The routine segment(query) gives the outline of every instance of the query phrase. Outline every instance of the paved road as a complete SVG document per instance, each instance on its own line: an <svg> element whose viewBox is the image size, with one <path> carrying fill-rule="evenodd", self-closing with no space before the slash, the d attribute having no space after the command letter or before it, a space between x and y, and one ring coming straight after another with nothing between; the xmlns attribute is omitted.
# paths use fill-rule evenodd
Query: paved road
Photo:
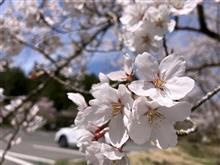
<svg viewBox="0 0 220 165"><path fill-rule="evenodd" d="M16 162L16 160L14 161L13 158L29 162L34 162L38 161L39 162L53 164L56 160L69 159L84 159L84 157L79 151L71 149L67 149L59 148L55 142L54 141L54 137L55 133L53 132L48 132L39 131L32 133L28 133L22 132L18 135L20 135L22 139L21 143L13 147L8 154L8 158L6 159L10 160L5 163L5 165L15 165L15 163L12 163L13 161ZM0 141L0 157L2 152L5 147L6 146L4 142ZM5 131L9 131L6 129L0 129L0 135L2 135ZM19 164L24 165L24 161Z"/></svg>

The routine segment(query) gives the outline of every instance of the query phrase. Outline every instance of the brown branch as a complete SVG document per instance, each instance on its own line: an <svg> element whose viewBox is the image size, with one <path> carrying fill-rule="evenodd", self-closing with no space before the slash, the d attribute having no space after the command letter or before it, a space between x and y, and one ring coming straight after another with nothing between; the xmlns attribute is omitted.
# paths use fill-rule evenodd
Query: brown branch
<svg viewBox="0 0 220 165"><path fill-rule="evenodd" d="M56 81L60 84L70 89L76 91L74 92L78 92L84 94L89 94L89 91L84 91L86 90L79 89L75 87L73 87L69 81L65 81L63 80L51 73L47 73L48 76L52 79Z"/></svg>
<svg viewBox="0 0 220 165"><path fill-rule="evenodd" d="M57 72L58 72L63 68L69 64L70 64L70 63L72 60L80 55L89 43L90 43L102 32L107 30L112 24L112 23L113 22L109 21L106 23L92 35L89 39L84 42L82 42L82 44L77 46L76 49L75 53L67 58L64 63L63 63L57 68Z"/></svg>
<svg viewBox="0 0 220 165"><path fill-rule="evenodd" d="M51 59L50 55L45 52L41 49L40 48L28 43L21 39L16 36L12 35L11 35L13 38L14 39L21 44L30 48L40 53L41 54L52 63L53 63L56 67L57 65L56 61L52 58Z"/></svg>
<svg viewBox="0 0 220 165"><path fill-rule="evenodd" d="M183 26L179 26L177 21L177 23L175 29L176 30L191 31L201 33L208 36L209 37L220 42L220 36L219 34L212 31L207 27L206 18L204 12L203 6L202 5L198 5L197 8L198 16L198 20L200 27L199 29L193 27Z"/></svg>
<svg viewBox="0 0 220 165"><path fill-rule="evenodd" d="M5 148L3 153L2 154L0 162L0 165L4 165L3 164L5 160L5 157L7 153L10 149L12 147L12 143L13 141L16 137L20 130L20 126L18 124L18 126L15 130L8 142L6 148Z"/></svg>
<svg viewBox="0 0 220 165"><path fill-rule="evenodd" d="M39 94L39 92L43 90L48 84L49 81L47 81L45 82L40 84L33 90L28 94L26 98L22 100L22 103L18 105L18 106L13 109L15 110L11 112L6 116L12 116L14 114L27 102L34 96L38 94Z"/></svg>
<svg viewBox="0 0 220 165"><path fill-rule="evenodd" d="M0 6L4 4L5 0L1 0L0 2Z"/></svg>
<svg viewBox="0 0 220 165"><path fill-rule="evenodd" d="M218 63L216 63L204 64L200 66L196 67L191 67L187 69L186 68L186 72L189 72L200 71L204 69L208 68L212 67L210 68L216 67L220 67L220 62Z"/></svg>
<svg viewBox="0 0 220 165"><path fill-rule="evenodd" d="M200 25L200 29L204 31L208 30L207 26L206 19L204 11L203 5L200 4L198 5L197 6L198 20Z"/></svg>
<svg viewBox="0 0 220 165"><path fill-rule="evenodd" d="M218 85L215 89L209 92L198 101L196 103L192 108L191 110L194 111L204 103L208 100L210 99L217 94L220 90L220 85Z"/></svg>
<svg viewBox="0 0 220 165"><path fill-rule="evenodd" d="M85 49L86 52L95 53L107 53L118 52L121 50L113 49L108 50L94 49Z"/></svg>
<svg viewBox="0 0 220 165"><path fill-rule="evenodd" d="M167 45L166 36L164 34L163 41L163 45L165 53L166 56L170 55L169 54Z"/></svg>
<svg viewBox="0 0 220 165"><path fill-rule="evenodd" d="M210 29L203 30L205 29L199 29L192 27L184 26L180 26L176 25L175 30L190 31L201 33L208 36L209 37L220 42L220 35L214 32L209 30Z"/></svg>
<svg viewBox="0 0 220 165"><path fill-rule="evenodd" d="M66 31L68 30L64 31L66 30L62 30L58 28L53 25L52 25L48 22L43 14L44 13L39 12L40 19L42 20L44 24L52 30L58 33L65 33L63 34L68 33L72 31Z"/></svg>

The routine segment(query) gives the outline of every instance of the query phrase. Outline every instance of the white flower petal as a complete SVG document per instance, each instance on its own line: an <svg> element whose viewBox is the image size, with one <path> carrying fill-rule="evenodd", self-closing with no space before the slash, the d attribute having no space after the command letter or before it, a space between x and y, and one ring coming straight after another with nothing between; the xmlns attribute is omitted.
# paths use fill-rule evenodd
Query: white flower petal
<svg viewBox="0 0 220 165"><path fill-rule="evenodd" d="M101 149L102 143L96 142L98 141L93 141L93 143L92 141L88 147L86 147L86 151L85 153L87 162L91 164L100 165L106 165L104 164L105 162L105 158L102 152L101 153Z"/></svg>
<svg viewBox="0 0 220 165"><path fill-rule="evenodd" d="M174 54L168 56L162 60L159 66L160 70L160 73L162 77L163 80L167 80L172 78L173 77L179 77L184 75L185 71L185 61L182 57L175 55L172 55Z"/></svg>
<svg viewBox="0 0 220 165"><path fill-rule="evenodd" d="M127 109L131 109L133 104L133 100L131 96L131 94L128 89L127 89L125 85L121 84L120 84L118 88L118 94L123 105L127 107Z"/></svg>
<svg viewBox="0 0 220 165"><path fill-rule="evenodd" d="M139 3L132 3L134 4L125 5L124 7L124 11L122 17L120 19L121 22L127 30L131 31L135 31L141 24L145 18L145 16L147 12L147 6L145 5L143 5Z"/></svg>
<svg viewBox="0 0 220 165"><path fill-rule="evenodd" d="M125 155L123 152L119 152L116 148L104 143L102 143L101 152L103 152L103 155L107 158L111 160L118 160L122 159Z"/></svg>
<svg viewBox="0 0 220 165"><path fill-rule="evenodd" d="M148 81L152 81L157 74L159 73L158 64L158 63L154 57L148 53L144 52L146 53L140 54L138 55L135 60L135 64L137 68L137 74L140 79Z"/></svg>
<svg viewBox="0 0 220 165"><path fill-rule="evenodd" d="M89 100L89 105L93 106L91 105L98 105L103 103L97 99L91 99L93 100Z"/></svg>
<svg viewBox="0 0 220 165"><path fill-rule="evenodd" d="M185 15L190 13L199 3L203 1L204 0L170 0L170 8L171 6L170 10L173 14L174 15Z"/></svg>
<svg viewBox="0 0 220 165"><path fill-rule="evenodd" d="M85 129L78 128L74 131L76 132L75 136L76 134L75 140L76 138L77 146L79 147L83 147L83 145L88 145L92 140L94 136L90 131Z"/></svg>
<svg viewBox="0 0 220 165"><path fill-rule="evenodd" d="M109 83L109 79L108 78L105 74L101 73L99 73L99 79L101 83Z"/></svg>
<svg viewBox="0 0 220 165"><path fill-rule="evenodd" d="M175 77L167 81L165 85L166 89L166 92L169 97L174 100L178 100L183 98L184 97L193 89L194 85L194 80L188 77Z"/></svg>
<svg viewBox="0 0 220 165"><path fill-rule="evenodd" d="M158 138L159 146L163 149L167 149L168 147L172 147L176 145L177 143L177 137L175 129L173 127L172 123L166 120L163 120L154 125L154 128L152 132L153 136L155 136L157 140Z"/></svg>
<svg viewBox="0 0 220 165"><path fill-rule="evenodd" d="M86 108L85 110L81 111L78 112L74 122L79 127L88 128L91 124L98 127L99 126L101 126L110 120L112 111L111 108L105 105L98 105L100 106L95 106Z"/></svg>
<svg viewBox="0 0 220 165"><path fill-rule="evenodd" d="M124 58L124 69L125 73L130 74L132 73L133 69L133 61L130 56L129 58L129 55L125 55Z"/></svg>
<svg viewBox="0 0 220 165"><path fill-rule="evenodd" d="M77 109L82 110L87 107L87 104L84 98L81 94L77 93L67 93L68 98L76 104L79 108Z"/></svg>
<svg viewBox="0 0 220 165"><path fill-rule="evenodd" d="M124 108L124 109L123 113L124 111L123 117L123 121L126 128L127 126L130 122L131 114L131 112L132 114L131 109Z"/></svg>
<svg viewBox="0 0 220 165"><path fill-rule="evenodd" d="M151 133L152 128L150 126L148 121L147 116L143 115L141 116L140 116L139 120L135 120L135 119L131 121L131 125L130 123L128 127L128 132L130 137L135 143L141 145L139 144L144 144L149 140Z"/></svg>
<svg viewBox="0 0 220 165"><path fill-rule="evenodd" d="M159 110L168 120L176 122L177 121L182 121L184 120L190 115L191 111L192 105L186 102L179 102L177 103L173 106L168 108L166 107L161 107Z"/></svg>
<svg viewBox="0 0 220 165"><path fill-rule="evenodd" d="M116 72L112 72L107 75L108 76L110 80L115 81L125 81L127 78L126 73L123 71L114 71Z"/></svg>
<svg viewBox="0 0 220 165"><path fill-rule="evenodd" d="M139 120L139 117L145 114L148 110L147 104L146 103L146 99L143 97L138 97L134 102L132 110L132 114L135 119L138 120Z"/></svg>
<svg viewBox="0 0 220 165"><path fill-rule="evenodd" d="M95 98L103 102L103 103L116 102L118 100L117 91L117 90L113 88L107 83L104 83L95 88L92 88L91 93L93 96Z"/></svg>
<svg viewBox="0 0 220 165"><path fill-rule="evenodd" d="M111 120L109 124L109 138L111 139L109 139L111 143L114 147L120 148L129 138L126 128L124 125L123 121L123 117L122 114L117 114L119 115L114 116Z"/></svg>
<svg viewBox="0 0 220 165"><path fill-rule="evenodd" d="M174 101L167 95L163 91L159 91L157 96L151 98L155 100L162 106L170 107L174 105Z"/></svg>
<svg viewBox="0 0 220 165"><path fill-rule="evenodd" d="M168 24L168 32L172 32L174 29L176 25L176 21L172 20L170 20L170 22Z"/></svg>
<svg viewBox="0 0 220 165"><path fill-rule="evenodd" d="M157 90L152 83L145 82L144 80L136 80L138 81L133 81L128 87L129 89L137 95L142 96L146 96L155 97L156 94L157 96Z"/></svg>

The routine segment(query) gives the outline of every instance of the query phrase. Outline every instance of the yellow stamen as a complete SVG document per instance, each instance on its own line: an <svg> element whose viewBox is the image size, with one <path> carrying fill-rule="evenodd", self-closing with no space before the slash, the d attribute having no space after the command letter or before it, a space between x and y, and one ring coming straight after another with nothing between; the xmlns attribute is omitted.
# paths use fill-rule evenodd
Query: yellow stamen
<svg viewBox="0 0 220 165"><path fill-rule="evenodd" d="M154 81L153 79L153 83L155 87L155 88L159 88L159 89L163 90L165 86L165 81L159 79L155 79Z"/></svg>
<svg viewBox="0 0 220 165"><path fill-rule="evenodd" d="M112 115L113 117L117 115L123 111L123 107L125 107L120 103L122 102L113 102L112 105Z"/></svg>
<svg viewBox="0 0 220 165"><path fill-rule="evenodd" d="M143 37L142 36L143 41L145 44L149 44L151 41L150 37L147 35Z"/></svg>
<svg viewBox="0 0 220 165"><path fill-rule="evenodd" d="M153 122L154 121L159 118L162 118L164 116L155 109L149 109L147 113L146 113L148 120L148 121L151 125Z"/></svg>
<svg viewBox="0 0 220 165"><path fill-rule="evenodd" d="M118 163L118 161L117 160L113 160L112 163L112 165L117 165Z"/></svg>
<svg viewBox="0 0 220 165"><path fill-rule="evenodd" d="M178 1L175 0L175 2L173 4L176 9L182 9L184 5L184 1L182 0L176 0Z"/></svg>
<svg viewBox="0 0 220 165"><path fill-rule="evenodd" d="M155 26L161 28L163 28L163 21L160 17L156 22L155 20Z"/></svg>

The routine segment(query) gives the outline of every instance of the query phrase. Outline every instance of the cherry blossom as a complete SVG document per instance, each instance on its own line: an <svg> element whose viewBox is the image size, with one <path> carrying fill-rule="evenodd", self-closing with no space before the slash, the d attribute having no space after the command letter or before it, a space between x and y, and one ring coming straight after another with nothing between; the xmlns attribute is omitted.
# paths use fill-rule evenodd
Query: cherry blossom
<svg viewBox="0 0 220 165"><path fill-rule="evenodd" d="M138 144L143 144L150 140L157 140L159 144L160 148L167 148L171 146L175 146L177 142L177 138L175 130L173 127L173 123L177 121L182 121L187 117L190 115L191 106L189 103L185 102L181 102L175 103L172 107L168 107L162 106L155 101L149 101L145 98L144 97L140 97L135 100L133 109L132 110L131 121L129 124L129 134L133 141Z"/></svg>
<svg viewBox="0 0 220 165"><path fill-rule="evenodd" d="M84 109L88 106L84 98L81 94L77 93L67 93L69 99L75 103L78 107L78 109L79 111Z"/></svg>
<svg viewBox="0 0 220 165"><path fill-rule="evenodd" d="M147 14L147 5L142 3L137 3L135 4L130 4L125 6L123 15L120 19L120 20L124 26L128 31L134 31L136 30L142 25L146 18Z"/></svg>
<svg viewBox="0 0 220 165"><path fill-rule="evenodd" d="M145 21L136 31L132 32L126 32L124 36L125 40L125 43L131 50L136 52L137 53L142 53L146 51L148 52L150 51L154 51L152 52L158 51L159 47L162 45L161 38L162 40L161 36L158 36L153 24L148 21Z"/></svg>
<svg viewBox="0 0 220 165"><path fill-rule="evenodd" d="M184 97L193 89L194 85L194 80L188 77L184 77L185 67L185 61L182 57L175 55L170 55L165 58L161 61L160 66L154 57L148 53L144 53L137 56L135 62L137 69L137 76L141 79L132 82L128 87L133 92L137 95L142 96L148 96L154 100L158 100L159 104L169 106L173 105L173 100L178 100Z"/></svg>
<svg viewBox="0 0 220 165"><path fill-rule="evenodd" d="M107 75L109 78L110 79L113 81L132 81L133 79L133 62L131 58L131 56L130 58L127 54L125 57L124 55L124 70L122 71L118 71L112 72Z"/></svg>
<svg viewBox="0 0 220 165"><path fill-rule="evenodd" d="M114 146L118 148L119 148L128 140L128 136L126 127L127 123L128 120L127 115L130 111L133 103L133 100L130 93L126 87L124 85L120 84L117 90L111 87L107 84L106 83L95 89L90 92L94 96L95 100L93 100L92 104L91 102L93 110L94 110L107 122L105 123L109 122L109 131L110 143Z"/></svg>
<svg viewBox="0 0 220 165"><path fill-rule="evenodd" d="M105 143L101 143L94 141L87 147L86 152L85 152L88 163L90 163L96 165L110 165L114 164L123 165L128 165L129 163L126 156L124 155L126 154L116 148L113 147Z"/></svg>
<svg viewBox="0 0 220 165"><path fill-rule="evenodd" d="M156 34L162 36L167 32L172 32L174 29L175 25L175 21L171 19L170 18L170 13L169 9L167 5L161 5L158 7L152 6L148 8L148 15L147 17L150 22L153 23L153 24L156 29Z"/></svg>
<svg viewBox="0 0 220 165"><path fill-rule="evenodd" d="M169 0L169 4L170 10L173 14L174 15L185 15L190 13L197 5L203 1L204 0Z"/></svg>
<svg viewBox="0 0 220 165"><path fill-rule="evenodd" d="M99 77L98 75L99 79L100 82L96 84L94 84L92 86L92 90L94 90L94 89L99 87L101 85L105 83L109 84L109 77L106 75L102 73L99 73Z"/></svg>
<svg viewBox="0 0 220 165"><path fill-rule="evenodd" d="M103 116L102 118L102 113L97 113L97 111L93 110L91 106L87 105L87 104L84 98L81 94L77 93L67 93L69 99L75 103L78 107L79 112L78 112L76 117L75 118L74 122L75 124L78 128L89 129L90 129L92 125L92 127L95 127L95 129L99 129L106 121L106 120ZM95 101L93 100L89 101L91 102Z"/></svg>

